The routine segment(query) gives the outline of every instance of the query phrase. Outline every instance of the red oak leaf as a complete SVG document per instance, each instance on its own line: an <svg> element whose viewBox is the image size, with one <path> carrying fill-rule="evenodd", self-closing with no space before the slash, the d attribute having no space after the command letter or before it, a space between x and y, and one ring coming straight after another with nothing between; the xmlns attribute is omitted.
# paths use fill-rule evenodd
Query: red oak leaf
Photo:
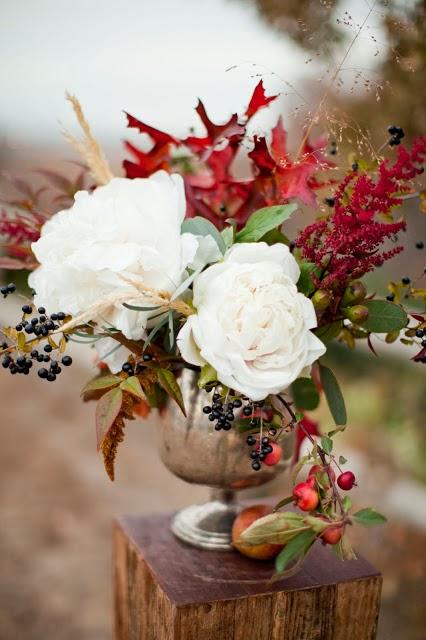
<svg viewBox="0 0 426 640"><path fill-rule="evenodd" d="M235 136L243 136L246 128L238 123L238 116L235 112L227 122L221 125L216 124L211 121L201 100L199 100L196 110L207 131L207 136L202 137L190 136L183 141L190 149L196 153L200 153L210 147L214 147L217 142L223 139L229 139Z"/></svg>
<svg viewBox="0 0 426 640"><path fill-rule="evenodd" d="M263 85L263 80L261 80L256 86L254 90L245 114L247 117L249 119L255 115L260 109L267 105L278 97L277 95L270 96L266 96Z"/></svg>
<svg viewBox="0 0 426 640"><path fill-rule="evenodd" d="M259 136L254 135L254 147L252 151L247 154L252 159L256 166L260 175L266 175L270 173L275 169L276 165L275 161L270 154L266 141L265 136Z"/></svg>
<svg viewBox="0 0 426 640"><path fill-rule="evenodd" d="M156 145L163 145L169 143L171 143L176 145L180 144L178 140L169 134L161 131L146 124L142 122L133 116L125 112L128 122L128 128L137 128L141 133L145 133L149 135Z"/></svg>

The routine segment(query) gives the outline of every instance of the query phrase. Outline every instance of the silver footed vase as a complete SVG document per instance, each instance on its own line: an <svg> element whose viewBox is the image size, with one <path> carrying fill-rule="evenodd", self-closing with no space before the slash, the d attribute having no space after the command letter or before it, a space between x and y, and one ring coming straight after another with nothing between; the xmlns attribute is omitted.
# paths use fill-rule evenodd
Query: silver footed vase
<svg viewBox="0 0 426 640"><path fill-rule="evenodd" d="M172 473L187 482L212 487L211 500L207 503L188 506L177 513L172 522L172 531L180 539L194 546L207 549L224 550L231 549L231 531L233 522L240 508L236 498L237 491L248 488L262 485L272 480L289 466L293 455L294 437L291 433L280 436L280 443L283 449L283 456L280 462L274 466L263 465L259 471L252 470L249 454L250 450L246 442L247 434L239 433L234 429L227 431L215 431L212 423L203 412L203 407L211 404L211 395L196 386L197 374L185 368L179 378L187 415L186 418L175 403L169 402L167 409L160 419L159 430L159 447L161 460Z"/></svg>

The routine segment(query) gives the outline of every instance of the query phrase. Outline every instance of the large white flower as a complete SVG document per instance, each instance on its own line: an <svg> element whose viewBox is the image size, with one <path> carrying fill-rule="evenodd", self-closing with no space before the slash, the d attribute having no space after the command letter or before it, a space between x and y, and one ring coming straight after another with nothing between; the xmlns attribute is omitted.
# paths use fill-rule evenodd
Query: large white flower
<svg viewBox="0 0 426 640"><path fill-rule="evenodd" d="M324 344L309 330L317 326L315 311L312 302L297 290L296 284L300 274L298 265L286 246L281 244L271 246L261 243L236 244L229 250L222 262L209 267L195 279L193 301L197 313L189 317L178 336L178 345L183 358L190 363L202 366L207 363L215 369L221 382L256 401L286 389L303 371L325 352Z"/></svg>
<svg viewBox="0 0 426 640"><path fill-rule="evenodd" d="M106 185L98 188L92 193L82 191L76 194L73 206L56 214L44 225L40 239L31 246L40 266L30 275L29 284L36 291L35 304L45 306L49 312L63 311L75 316L112 294L127 293L129 304L138 297L138 290L126 280L126 277L158 290L174 292L187 276L186 267L195 261L196 268L203 263L203 256L207 251L195 236L187 233L180 235L186 207L182 176L159 171L147 179L114 178ZM105 326L112 326L122 331L125 336L132 339L141 339L151 312L129 310L119 302L100 318L93 318ZM211 249L207 260L213 259Z"/></svg>

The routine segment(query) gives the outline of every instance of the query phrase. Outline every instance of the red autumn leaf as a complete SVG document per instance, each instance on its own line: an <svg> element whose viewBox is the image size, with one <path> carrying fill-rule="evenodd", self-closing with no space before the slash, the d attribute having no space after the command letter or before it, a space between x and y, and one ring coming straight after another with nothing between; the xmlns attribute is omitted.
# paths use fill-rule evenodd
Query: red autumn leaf
<svg viewBox="0 0 426 640"><path fill-rule="evenodd" d="M305 204L313 206L316 204L315 194L310 187L309 183L309 179L316 170L315 166L309 163L300 162L299 164L290 164L285 167L278 167L276 174L276 180L277 190L280 200L287 200L293 198L298 198Z"/></svg>
<svg viewBox="0 0 426 640"><path fill-rule="evenodd" d="M262 175L269 174L275 168L276 164L274 160L270 154L267 145L266 140L264 136L259 136L254 135L254 147L252 151L247 154L252 159L256 166L259 171L259 174Z"/></svg>
<svg viewBox="0 0 426 640"><path fill-rule="evenodd" d="M169 170L171 157L170 150L171 145L167 143L163 145L156 145L148 152L143 152L131 143L125 140L125 148L137 159L137 164L129 160L124 160L123 165L126 173L126 177L131 178L144 178L161 169Z"/></svg>
<svg viewBox="0 0 426 640"><path fill-rule="evenodd" d="M162 145L170 143L178 145L179 141L175 138L169 134L152 127L142 122L133 116L125 112L128 122L128 128L136 128L142 133L147 133L156 144Z"/></svg>
<svg viewBox="0 0 426 640"><path fill-rule="evenodd" d="M235 136L243 136L245 132L245 127L239 124L237 114L232 115L228 122L220 125L216 124L211 121L201 100L199 100L196 110L207 131L207 136L202 137L190 136L183 140L183 143L196 153L201 152L210 147L214 147L218 141L225 138L229 139Z"/></svg>
<svg viewBox="0 0 426 640"><path fill-rule="evenodd" d="M270 96L266 96L263 85L263 80L261 80L256 86L254 90L245 114L249 118L256 114L260 109L267 105L278 97L277 95Z"/></svg>
<svg viewBox="0 0 426 640"><path fill-rule="evenodd" d="M288 160L287 145L287 133L283 126L282 117L280 116L276 125L273 127L272 132L271 146L272 154L277 164L280 165L286 164Z"/></svg>
<svg viewBox="0 0 426 640"><path fill-rule="evenodd" d="M119 387L115 387L103 395L99 400L96 409L96 423L97 445L98 450L99 450L104 440L115 421L122 407L123 393Z"/></svg>

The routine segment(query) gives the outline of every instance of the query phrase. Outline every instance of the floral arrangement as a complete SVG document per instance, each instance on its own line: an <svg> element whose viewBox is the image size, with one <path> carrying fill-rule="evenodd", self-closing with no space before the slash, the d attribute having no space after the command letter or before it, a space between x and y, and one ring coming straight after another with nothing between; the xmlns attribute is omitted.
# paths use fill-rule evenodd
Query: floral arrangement
<svg viewBox="0 0 426 640"><path fill-rule="evenodd" d="M388 146L390 159L378 154L371 160L352 157L348 168L334 164L337 142L328 135L312 142L306 131L294 159L287 151L286 131L280 118L268 139L259 135L248 141L247 124L277 96L267 96L260 80L243 115L233 114L225 124L212 123L201 100L196 110L205 128L205 136L179 139L127 115L128 125L149 137L152 147L146 152L127 142L132 159L123 161L125 177L114 177L75 97L69 96L84 135L80 141L67 134L84 159L86 168L75 181L45 170L42 174L63 192L53 202L66 207L50 216L38 205L43 192L14 179L25 198L13 201L0 215L0 229L5 249L0 268L27 269L34 298L25 302L16 326L3 328L2 366L13 375L27 374L36 369L40 380L53 382L73 360L66 352L70 341L87 342L97 350L99 372L83 389L84 399L95 399L97 440L109 477L114 480L114 461L128 421L174 400L185 414L178 373L185 367L198 373L198 385L212 395L203 412L215 431L236 429L248 446L241 449L254 471L278 463L282 455L281 436L295 430L299 447L304 438L311 442L311 450L295 462L293 494L280 502L273 513L253 523L240 537L247 544L267 543L285 545L275 561L279 575L302 560L317 538L331 545L342 558L354 557L346 533L349 524L380 524L385 518L369 507L354 513L348 493L357 481L344 459L333 454L333 438L347 423L344 400L334 373L322 361L331 340L344 341L350 348L363 339L374 353L372 335L383 334L387 343L397 340L419 347L413 360L426 363L426 291L407 276L389 285L387 300L368 292L361 278L403 250L397 239L407 226L398 209L405 198L419 196L416 184L426 153L426 138L416 139L408 149L400 144L405 132L398 126L389 127ZM305 412L317 407L323 393L336 426L321 434ZM250 176L237 180L232 171L233 161L249 145ZM318 218L307 225L298 208L301 203L315 208ZM285 234L285 223L291 216L299 222L299 232L291 241ZM0 288L5 299L17 289L13 283ZM293 501L297 510L282 510Z"/></svg>

